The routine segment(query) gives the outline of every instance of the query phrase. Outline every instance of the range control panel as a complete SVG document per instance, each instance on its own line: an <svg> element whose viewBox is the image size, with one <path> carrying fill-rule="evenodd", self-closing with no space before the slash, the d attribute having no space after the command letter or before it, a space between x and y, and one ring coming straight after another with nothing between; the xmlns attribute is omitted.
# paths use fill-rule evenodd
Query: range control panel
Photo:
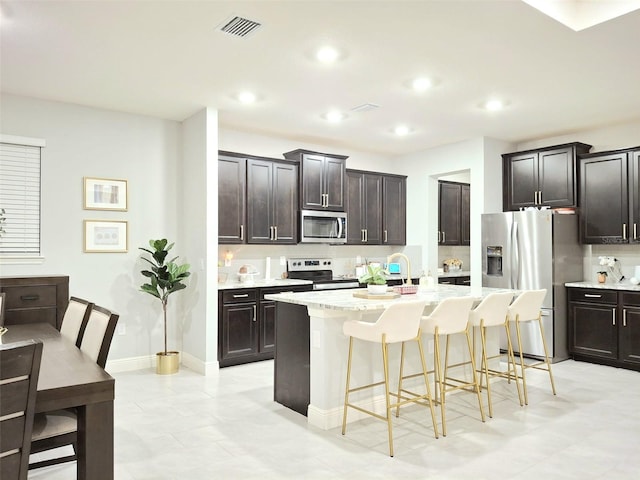
<svg viewBox="0 0 640 480"><path fill-rule="evenodd" d="M332 266L332 260L328 258L291 258L287 260L287 271L305 271L326 270L330 270Z"/></svg>

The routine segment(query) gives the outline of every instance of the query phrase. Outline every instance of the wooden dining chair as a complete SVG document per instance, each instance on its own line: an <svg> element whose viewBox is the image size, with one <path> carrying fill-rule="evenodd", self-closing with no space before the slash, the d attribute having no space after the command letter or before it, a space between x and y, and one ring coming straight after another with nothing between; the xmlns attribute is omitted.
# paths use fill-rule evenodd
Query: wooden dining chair
<svg viewBox="0 0 640 480"><path fill-rule="evenodd" d="M73 408L48 412L36 415L34 422L31 447L31 453L39 453L61 447L72 445L75 454L34 462L29 465L29 469L33 469L56 464L77 460L77 413ZM95 361L101 368L105 367L111 343L115 330L119 315L99 306L93 305L81 339L80 348L84 353Z"/></svg>
<svg viewBox="0 0 640 480"><path fill-rule="evenodd" d="M5 307L6 298L5 300L6 293L5 292L0 292L0 327L4 327Z"/></svg>
<svg viewBox="0 0 640 480"><path fill-rule="evenodd" d="M61 335L66 338L75 343L77 347L80 347L83 334L89 319L90 314L94 304L86 300L71 296L65 312L60 330Z"/></svg>
<svg viewBox="0 0 640 480"><path fill-rule="evenodd" d="M39 341L31 340L0 345L0 479L5 480L26 480L28 475L28 468L38 379L40 370L41 359L43 344Z"/></svg>

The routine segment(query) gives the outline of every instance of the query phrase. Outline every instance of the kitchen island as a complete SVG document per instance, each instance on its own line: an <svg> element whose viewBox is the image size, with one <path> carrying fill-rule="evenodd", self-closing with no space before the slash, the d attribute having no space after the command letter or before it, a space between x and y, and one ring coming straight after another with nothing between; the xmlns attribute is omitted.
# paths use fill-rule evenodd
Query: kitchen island
<svg viewBox="0 0 640 480"><path fill-rule="evenodd" d="M348 343L348 339L342 332L342 324L348 320L374 321L392 303L419 299L426 301L425 314L429 313L441 301L449 297L472 296L479 302L485 295L505 289L482 288L448 285L438 285L432 289L393 299L367 299L354 297L354 292L363 292L367 290L357 289L330 291L315 291L266 295L267 299L276 301L276 340L274 390L274 400L307 416L309 424L325 430L339 426L342 420ZM357 342L355 353L358 359L352 372L352 383L357 384L371 383L382 378L381 350L379 345ZM407 372L419 371L418 352L408 347L405 365ZM390 369L393 379L398 370L400 345L391 345L390 350ZM460 342L452 342L451 364L463 358L464 339L460 337ZM372 410L380 411L384 406L383 395L373 398L362 397ZM424 340L429 369L433 368L433 339L425 335ZM487 340L490 355L496 355L499 350L498 335L492 335ZM358 420L358 415L351 415L349 420ZM466 374L471 372L468 365Z"/></svg>

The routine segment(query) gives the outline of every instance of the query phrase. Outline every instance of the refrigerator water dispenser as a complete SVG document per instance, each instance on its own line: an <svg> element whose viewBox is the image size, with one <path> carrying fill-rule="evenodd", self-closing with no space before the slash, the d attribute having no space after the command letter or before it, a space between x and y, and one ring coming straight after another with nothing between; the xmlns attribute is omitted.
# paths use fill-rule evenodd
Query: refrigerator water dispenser
<svg viewBox="0 0 640 480"><path fill-rule="evenodd" d="M486 255L487 275L498 276L503 276L502 257L502 246L487 246L486 251Z"/></svg>

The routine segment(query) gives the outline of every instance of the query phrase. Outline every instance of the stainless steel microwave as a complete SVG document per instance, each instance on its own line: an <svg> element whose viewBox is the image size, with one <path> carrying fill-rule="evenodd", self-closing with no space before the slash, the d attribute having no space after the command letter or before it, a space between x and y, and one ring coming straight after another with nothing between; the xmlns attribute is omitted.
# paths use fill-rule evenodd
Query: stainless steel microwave
<svg viewBox="0 0 640 480"><path fill-rule="evenodd" d="M342 244L346 243L347 219L347 214L343 212L301 210L300 227L300 243L319 243Z"/></svg>

